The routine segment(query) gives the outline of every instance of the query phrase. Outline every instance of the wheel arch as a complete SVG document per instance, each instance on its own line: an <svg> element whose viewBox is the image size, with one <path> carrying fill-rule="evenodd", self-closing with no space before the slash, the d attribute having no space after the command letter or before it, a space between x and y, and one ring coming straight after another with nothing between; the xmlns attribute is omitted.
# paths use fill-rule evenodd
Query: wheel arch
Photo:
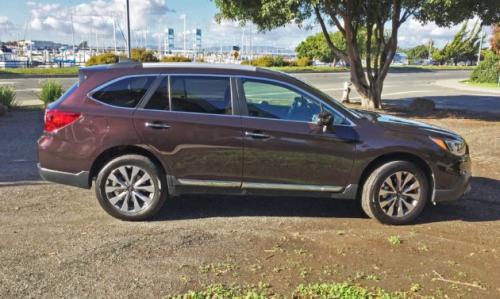
<svg viewBox="0 0 500 299"><path fill-rule="evenodd" d="M108 162L113 159L120 156L130 154L135 154L147 157L149 159L160 168L160 170L166 175L166 167L156 155L152 151L140 146L134 145L125 145L121 146L115 146L107 149L98 155L94 161L90 169L89 178L89 186L91 186L93 181L97 176L99 172L104 166Z"/></svg>
<svg viewBox="0 0 500 299"><path fill-rule="evenodd" d="M432 170L430 166L424 159L417 155L412 153L406 152L391 152L379 156L374 159L364 168L359 180L357 196L360 198L364 185L367 179L372 172L378 167L388 162L395 161L406 161L414 163L418 167L423 171L428 181L430 188L431 194L431 201L434 197L434 175Z"/></svg>

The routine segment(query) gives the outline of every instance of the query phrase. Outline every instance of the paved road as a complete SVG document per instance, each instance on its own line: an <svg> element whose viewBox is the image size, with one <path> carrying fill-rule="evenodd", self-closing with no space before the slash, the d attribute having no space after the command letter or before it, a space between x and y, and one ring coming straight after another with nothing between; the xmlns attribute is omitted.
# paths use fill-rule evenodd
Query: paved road
<svg viewBox="0 0 500 299"><path fill-rule="evenodd" d="M473 91L456 89L439 85L441 82L467 79L471 71L436 71L418 70L420 71L402 72L394 72L389 74L385 82L383 94L383 99L391 101L397 100L402 101L417 97L427 97L433 99L436 103L438 108L459 109L465 109L479 112L484 111L500 113L500 92L492 90L490 91ZM349 80L349 73L317 73L313 74L295 74L298 78L302 79L335 97L339 99L341 98L343 83ZM35 105L41 103L36 99L39 84L44 79L30 78L28 79L0 79L0 85L14 85L17 91L17 98L20 103L26 105ZM76 82L76 78L58 78L65 88L67 88ZM355 90L350 98L356 99L360 99Z"/></svg>
<svg viewBox="0 0 500 299"><path fill-rule="evenodd" d="M392 101L403 102L416 97L425 97L434 100L438 108L455 109L464 109L481 112L486 111L491 112L500 113L500 91L478 91L462 90L443 86L440 82L458 81L466 79L470 76L470 71L419 71L415 72L411 72L389 73L385 81L383 93L383 99L390 103ZM326 73L324 74L297 74L296 76L326 92L339 100L342 94L342 87L344 82L349 80L349 73ZM359 100L359 97L353 88L352 99Z"/></svg>

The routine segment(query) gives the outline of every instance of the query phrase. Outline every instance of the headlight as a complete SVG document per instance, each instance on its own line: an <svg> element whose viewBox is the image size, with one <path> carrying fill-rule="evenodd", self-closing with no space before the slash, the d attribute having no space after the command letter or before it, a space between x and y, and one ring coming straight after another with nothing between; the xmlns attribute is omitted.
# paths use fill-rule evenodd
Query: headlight
<svg viewBox="0 0 500 299"><path fill-rule="evenodd" d="M450 139L442 138L430 137L430 139L442 149L451 153L457 156L461 156L465 155L466 151L466 144L464 140L460 138L461 139Z"/></svg>

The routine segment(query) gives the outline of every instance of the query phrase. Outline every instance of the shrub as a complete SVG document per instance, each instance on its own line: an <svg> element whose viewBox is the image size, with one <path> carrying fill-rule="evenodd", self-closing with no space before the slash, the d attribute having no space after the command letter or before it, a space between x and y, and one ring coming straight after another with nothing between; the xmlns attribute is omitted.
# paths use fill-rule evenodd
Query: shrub
<svg viewBox="0 0 500 299"><path fill-rule="evenodd" d="M271 56L262 56L251 60L251 65L261 67L272 67L274 64L274 58Z"/></svg>
<svg viewBox="0 0 500 299"><path fill-rule="evenodd" d="M133 50L132 48L131 58L132 60L140 62L159 62L158 58L154 55L154 52L143 48L134 48Z"/></svg>
<svg viewBox="0 0 500 299"><path fill-rule="evenodd" d="M103 64L111 64L118 63L120 57L112 53L104 53L99 55L93 56L86 62L86 66L98 65Z"/></svg>
<svg viewBox="0 0 500 299"><path fill-rule="evenodd" d="M295 62L297 67L303 67L310 66L312 63L311 59L308 57L300 57L302 58L298 58Z"/></svg>
<svg viewBox="0 0 500 299"><path fill-rule="evenodd" d="M59 98L63 93L63 89L61 83L57 81L53 80L45 80L41 85L41 91L38 96L40 100L44 103L45 107L50 103L53 102Z"/></svg>
<svg viewBox="0 0 500 299"><path fill-rule="evenodd" d="M161 59L161 62L191 62L192 60L191 58L183 56L179 56L175 55L177 56L166 56Z"/></svg>
<svg viewBox="0 0 500 299"><path fill-rule="evenodd" d="M13 107L15 104L16 93L14 88L11 86L0 86L0 104L1 104L7 107Z"/></svg>
<svg viewBox="0 0 500 299"><path fill-rule="evenodd" d="M480 83L497 83L499 79L498 79L500 72L500 55L497 55L491 51L487 51L485 54L485 58L473 71L470 77L470 81Z"/></svg>
<svg viewBox="0 0 500 299"><path fill-rule="evenodd" d="M276 67L293 66L295 62L290 62L285 60L282 56L275 56L265 55L267 56L262 56L254 59L249 62L244 60L241 64L250 64L254 66L261 67Z"/></svg>

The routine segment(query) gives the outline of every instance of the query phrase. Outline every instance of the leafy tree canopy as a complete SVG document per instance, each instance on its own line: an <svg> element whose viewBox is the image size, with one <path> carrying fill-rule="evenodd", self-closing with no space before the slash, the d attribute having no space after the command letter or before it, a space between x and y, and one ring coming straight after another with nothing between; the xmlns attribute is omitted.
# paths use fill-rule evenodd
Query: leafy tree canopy
<svg viewBox="0 0 500 299"><path fill-rule="evenodd" d="M460 61L474 60L477 54L480 41L480 39L484 38L482 35L480 38L480 27L478 22L476 22L472 30L469 31L467 28L468 22L464 22L461 28L455 35L451 42L446 44L441 50L434 51L432 56L434 60L438 61L441 63L452 61L456 63Z"/></svg>
<svg viewBox="0 0 500 299"><path fill-rule="evenodd" d="M443 27L458 23L478 15L484 24L500 22L500 7L497 0L369 0L213 0L220 11L216 16L217 20L226 19L238 21L244 23L250 21L256 24L260 31L270 30L294 22L305 27L313 19L319 23L328 46L336 56L348 61L351 66L351 80L361 97L363 105L377 108L381 108L381 95L384 81L397 49L397 38L399 28L408 18L412 17L424 23L432 21ZM333 42L327 29L328 24L334 25L343 36L346 42L346 50L339 48ZM366 37L365 46L367 55L363 64L361 50L358 46L359 35L362 29L366 29Z"/></svg>

